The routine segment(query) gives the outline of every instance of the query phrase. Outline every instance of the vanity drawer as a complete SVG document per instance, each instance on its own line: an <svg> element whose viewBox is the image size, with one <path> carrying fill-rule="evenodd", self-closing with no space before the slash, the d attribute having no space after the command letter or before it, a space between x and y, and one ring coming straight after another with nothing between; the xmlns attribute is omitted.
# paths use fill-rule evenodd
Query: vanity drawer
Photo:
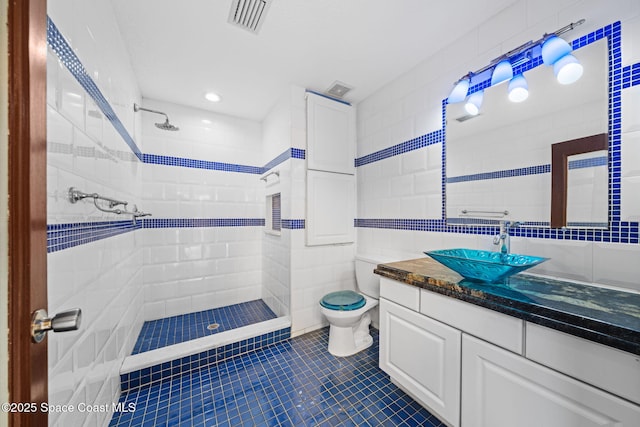
<svg viewBox="0 0 640 427"><path fill-rule="evenodd" d="M640 356L535 324L526 322L526 358L566 374L579 380L596 386L640 405Z"/></svg>
<svg viewBox="0 0 640 427"><path fill-rule="evenodd" d="M419 311L420 299L420 288L394 280L382 277L380 280L380 297L387 299L415 311Z"/></svg>
<svg viewBox="0 0 640 427"><path fill-rule="evenodd" d="M524 330L524 321L507 315L446 296L425 290L421 290L420 312L424 314L469 334L477 337L521 355L523 354Z"/></svg>

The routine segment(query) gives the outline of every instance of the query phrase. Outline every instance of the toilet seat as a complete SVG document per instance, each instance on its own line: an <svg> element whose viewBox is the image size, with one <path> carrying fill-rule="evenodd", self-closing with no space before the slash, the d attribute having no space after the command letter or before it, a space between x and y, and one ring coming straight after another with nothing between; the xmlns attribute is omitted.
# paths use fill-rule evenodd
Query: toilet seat
<svg viewBox="0 0 640 427"><path fill-rule="evenodd" d="M366 303L365 297L357 292L349 290L345 290L343 291L333 292L324 296L320 302L320 305L325 308L338 311L350 311L362 308Z"/></svg>

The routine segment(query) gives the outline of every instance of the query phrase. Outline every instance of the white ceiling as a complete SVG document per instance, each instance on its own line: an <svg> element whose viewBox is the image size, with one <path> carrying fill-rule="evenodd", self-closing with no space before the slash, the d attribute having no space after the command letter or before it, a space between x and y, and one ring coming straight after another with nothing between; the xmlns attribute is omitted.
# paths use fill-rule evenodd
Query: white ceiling
<svg viewBox="0 0 640 427"><path fill-rule="evenodd" d="M358 103L395 78L413 67L501 10L515 0L438 1L434 0L273 0L260 32L256 35L227 23L232 0L112 0L124 42L128 48L131 60L143 97L160 100L261 121L291 84L322 92L337 80L355 87L344 99ZM217 92L224 99L215 105L204 99L204 94L210 91Z"/></svg>

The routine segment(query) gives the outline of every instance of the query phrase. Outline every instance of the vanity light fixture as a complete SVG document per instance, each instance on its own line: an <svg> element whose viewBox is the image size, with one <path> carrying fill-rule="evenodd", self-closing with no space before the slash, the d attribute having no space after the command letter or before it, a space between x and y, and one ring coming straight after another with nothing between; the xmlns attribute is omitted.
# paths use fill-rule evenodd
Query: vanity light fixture
<svg viewBox="0 0 640 427"><path fill-rule="evenodd" d="M457 103L462 101L466 98L470 83L470 75L466 75L457 82L451 92L448 98L448 103Z"/></svg>
<svg viewBox="0 0 640 427"><path fill-rule="evenodd" d="M474 72L469 72L455 83L447 100L449 104L461 102L466 98L473 78L474 84L483 83L488 79L487 73L491 73L491 87L509 80L509 99L514 102L521 102L528 98L528 88L526 80L520 71L514 78L514 68L519 68L525 63L533 59L536 52L541 52L543 63L554 67L554 73L558 81L562 84L570 84L578 80L582 76L583 68L575 56L571 55L572 49L570 45L558 36L584 23L586 19L582 19L574 23L571 23L549 34L545 34L538 41L529 41L506 53L493 60L490 64ZM475 99L472 103L471 96L483 90L475 90L470 96L465 108L470 115L476 106L479 111L482 94L477 95L476 98L480 97L480 103Z"/></svg>
<svg viewBox="0 0 640 427"><path fill-rule="evenodd" d="M547 38L542 45L541 52L542 60L545 65L551 66L561 58L566 55L572 53L572 47L564 40L554 34L553 34Z"/></svg>
<svg viewBox="0 0 640 427"><path fill-rule="evenodd" d="M510 59L503 59L496 65L492 73L491 82L491 86L494 86L509 80L513 78L513 68Z"/></svg>
<svg viewBox="0 0 640 427"><path fill-rule="evenodd" d="M478 115L482 104L484 91L480 90L470 95L465 105L465 109L467 113L473 116Z"/></svg>
<svg viewBox="0 0 640 427"><path fill-rule="evenodd" d="M528 85L526 80L522 73L518 74L510 80L508 88L508 96L509 100L515 103L522 102L528 98Z"/></svg>
<svg viewBox="0 0 640 427"><path fill-rule="evenodd" d="M575 56L568 54L559 59L554 65L554 73L558 82L565 85L574 83L583 75L583 67Z"/></svg>
<svg viewBox="0 0 640 427"><path fill-rule="evenodd" d="M575 56L571 55L572 49L570 44L553 33L551 36L546 39L542 45L541 54L544 65L553 66L555 75L559 83L564 84L570 84L575 82L582 76L583 68Z"/></svg>

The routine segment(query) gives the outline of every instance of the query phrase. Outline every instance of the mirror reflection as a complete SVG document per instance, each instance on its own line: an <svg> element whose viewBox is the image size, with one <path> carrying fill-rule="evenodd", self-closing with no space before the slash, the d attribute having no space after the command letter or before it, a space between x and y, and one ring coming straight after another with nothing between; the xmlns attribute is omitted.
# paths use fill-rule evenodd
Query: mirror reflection
<svg viewBox="0 0 640 427"><path fill-rule="evenodd" d="M483 103L477 116L468 116L463 103L447 104L446 183L446 214L449 223L482 223L474 219L500 218L519 221L526 226L549 226L551 211L551 144L608 132L608 60L607 41L604 39L574 51L575 55L584 66L583 77L572 85L560 85L554 77L552 69L543 65L533 68L524 74L528 83L529 97L525 102L515 103L508 100L506 83L485 89ZM608 207L607 184L608 177L605 153L583 155L588 159L599 158L597 162L583 161L583 157L575 160L583 166L569 173L570 197L567 209L568 226L606 227ZM591 191L590 196L580 193L587 188Z"/></svg>
<svg viewBox="0 0 640 427"><path fill-rule="evenodd" d="M568 156L567 189L567 207L566 218L568 227L584 227L599 228L608 227L608 173L607 166L609 153L605 150Z"/></svg>

